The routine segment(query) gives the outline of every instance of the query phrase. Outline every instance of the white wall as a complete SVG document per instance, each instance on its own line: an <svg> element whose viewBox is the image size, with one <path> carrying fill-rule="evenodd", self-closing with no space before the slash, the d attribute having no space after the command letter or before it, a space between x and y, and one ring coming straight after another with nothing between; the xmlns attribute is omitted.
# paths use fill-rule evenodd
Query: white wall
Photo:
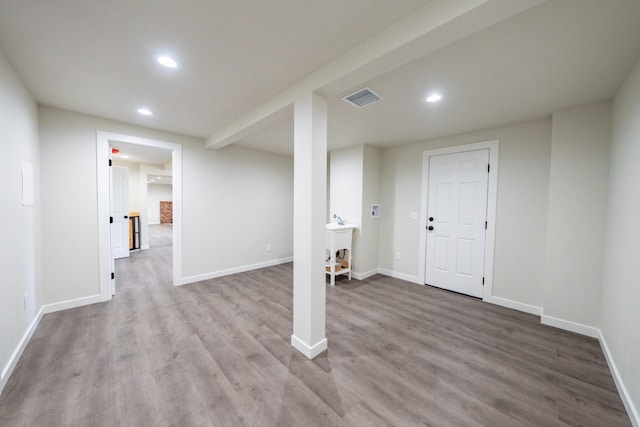
<svg viewBox="0 0 640 427"><path fill-rule="evenodd" d="M329 152L330 170L329 180L330 184L329 205L330 222L336 222L332 215L336 214L346 221L347 223L361 225L362 210L363 168L363 145L347 148Z"/></svg>
<svg viewBox="0 0 640 427"><path fill-rule="evenodd" d="M148 224L160 224L160 201L172 201L172 185L164 184L147 184L148 188L147 195Z"/></svg>
<svg viewBox="0 0 640 427"><path fill-rule="evenodd" d="M363 148L363 165L361 223L361 227L358 231L358 238L359 244L356 251L354 250L356 273L369 274L373 271L377 271L378 265L379 227L379 218L371 218L371 204L380 204L380 179L381 157L380 148L365 145Z"/></svg>
<svg viewBox="0 0 640 427"><path fill-rule="evenodd" d="M378 221L370 217L370 207L372 203L379 203L380 169L380 150L374 146L360 145L330 152L329 183L329 222L337 222L333 217L334 212L342 217L347 223L360 225L354 232L352 247L352 269L355 274L365 274L377 271L378 265Z"/></svg>
<svg viewBox="0 0 640 427"><path fill-rule="evenodd" d="M607 200L609 152L611 128L611 103L599 103L553 113L551 163L549 189L549 204L546 235L546 255L544 281L544 322L547 316L596 328L599 326L605 213Z"/></svg>
<svg viewBox="0 0 640 427"><path fill-rule="evenodd" d="M640 423L640 344L640 271L638 267L640 258L640 168L637 163L640 158L640 64L639 62L615 98L612 111L612 132L609 171L608 204L605 226L605 237L603 275L601 299L601 330L634 407L636 426Z"/></svg>
<svg viewBox="0 0 640 427"><path fill-rule="evenodd" d="M204 140L140 127L47 107L40 107L40 131L43 189L43 274L47 279L45 300L52 303L99 295L96 166L96 129L181 144L183 148L183 272L185 277L204 275L292 256L293 162L291 158L233 146L219 151L206 150ZM74 219L73 235L67 225L69 217ZM265 251L267 243L272 244L272 252Z"/></svg>
<svg viewBox="0 0 640 427"><path fill-rule="evenodd" d="M14 353L40 310L42 303L40 252L40 214L41 210L40 185L40 174L37 111L36 103L2 54L0 52L0 141L2 141L2 167L0 167L0 223L3 227L0 240L0 356L0 393L5 385L13 365L17 360ZM35 207L22 207L22 180L21 169L22 161L27 161L33 165L35 188ZM24 309L24 296L27 292L27 307Z"/></svg>
<svg viewBox="0 0 640 427"><path fill-rule="evenodd" d="M99 295L98 233L97 202L97 181L96 158L97 154L96 131L101 130L156 139L173 141L197 147L203 142L194 138L189 138L48 107L39 106L42 175L43 249L43 273L46 278L45 302L51 304ZM73 228L67 225L72 217Z"/></svg>
<svg viewBox="0 0 640 427"><path fill-rule="evenodd" d="M546 118L499 128L384 149L382 153L381 200L382 215L380 219L379 243L379 264L381 268L417 280L419 264L419 220L410 218L411 212L420 212L421 207L422 153L426 150L491 140L500 140L500 148L493 292L494 296L541 308L543 300L542 278L547 210L549 164L551 144L551 120ZM395 261L394 253L400 253L400 261Z"/></svg>
<svg viewBox="0 0 640 427"><path fill-rule="evenodd" d="M329 222L334 223L338 221L332 217L335 213L349 224L355 224L360 227L353 231L351 268L353 273L363 271L360 267L362 256L360 248L362 244L361 234L362 230L363 169L364 158L363 153L364 147L361 145L329 152L329 173L328 178L330 191L329 196Z"/></svg>
<svg viewBox="0 0 640 427"><path fill-rule="evenodd" d="M203 148L183 150L184 192L183 269L185 276L191 276L286 258L293 257L293 158L234 146L229 146L217 152ZM267 244L271 244L271 253L266 250Z"/></svg>

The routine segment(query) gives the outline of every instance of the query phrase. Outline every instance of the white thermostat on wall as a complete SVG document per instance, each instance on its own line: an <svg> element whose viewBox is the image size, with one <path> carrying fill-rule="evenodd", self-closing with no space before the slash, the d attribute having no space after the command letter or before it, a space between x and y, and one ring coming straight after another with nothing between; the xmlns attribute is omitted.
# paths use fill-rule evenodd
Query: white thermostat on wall
<svg viewBox="0 0 640 427"><path fill-rule="evenodd" d="M378 204L372 204L371 207L371 216L375 218L380 217L380 205Z"/></svg>

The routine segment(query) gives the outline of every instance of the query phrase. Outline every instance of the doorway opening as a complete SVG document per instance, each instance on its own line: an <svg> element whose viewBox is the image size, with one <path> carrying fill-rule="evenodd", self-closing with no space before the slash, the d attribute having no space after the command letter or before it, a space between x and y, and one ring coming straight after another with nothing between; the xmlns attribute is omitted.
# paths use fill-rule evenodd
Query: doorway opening
<svg viewBox="0 0 640 427"><path fill-rule="evenodd" d="M100 270L100 293L102 301L110 300L117 288L116 284L118 279L112 241L113 202L119 203L118 194L114 195L110 179L115 167L129 171L127 206L117 206L125 213L120 213L127 222L126 229L129 234L127 240L127 254L120 253L125 259L129 254L136 257L161 256L165 260L158 264L165 266L171 282L174 286L182 285L182 145L126 135L97 131L99 244ZM160 223L160 201L170 204L165 210L165 223Z"/></svg>
<svg viewBox="0 0 640 427"><path fill-rule="evenodd" d="M419 266L420 282L481 298L486 301L492 298L493 271L497 194L497 182L499 141L489 141L425 151L423 155L423 171L421 203Z"/></svg>
<svg viewBox="0 0 640 427"><path fill-rule="evenodd" d="M111 180L111 215L115 221L111 224L112 232L112 255L115 260L114 271L118 286L118 292L135 290L141 287L149 288L172 285L173 201L172 151L168 149L110 141L112 155ZM126 254L118 251L116 242L122 239L123 231L124 235ZM120 229L116 225L120 221L125 221L126 225ZM128 194L128 200L121 200L124 194ZM149 269L150 264L155 267Z"/></svg>

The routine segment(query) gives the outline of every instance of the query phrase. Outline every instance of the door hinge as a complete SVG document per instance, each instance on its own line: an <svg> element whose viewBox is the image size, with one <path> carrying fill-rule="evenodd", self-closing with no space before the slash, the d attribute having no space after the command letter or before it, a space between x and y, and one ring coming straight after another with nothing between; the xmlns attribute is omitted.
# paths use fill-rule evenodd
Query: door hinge
<svg viewBox="0 0 640 427"><path fill-rule="evenodd" d="M486 230L488 226L488 222L486 220L485 222L485 230Z"/></svg>
<svg viewBox="0 0 640 427"><path fill-rule="evenodd" d="M112 164L112 159L109 159L109 165L111 168Z"/></svg>
<svg viewBox="0 0 640 427"><path fill-rule="evenodd" d="M113 272L111 272L111 280L114 280L115 278L115 273Z"/></svg>
<svg viewBox="0 0 640 427"><path fill-rule="evenodd" d="M111 215L109 220L110 224L111 224L115 221L113 221L113 217Z"/></svg>
<svg viewBox="0 0 640 427"><path fill-rule="evenodd" d="M490 164L488 164L487 171L489 174L490 172Z"/></svg>
<svg viewBox="0 0 640 427"><path fill-rule="evenodd" d="M482 281L482 282L483 287L485 283L485 279L483 276Z"/></svg>

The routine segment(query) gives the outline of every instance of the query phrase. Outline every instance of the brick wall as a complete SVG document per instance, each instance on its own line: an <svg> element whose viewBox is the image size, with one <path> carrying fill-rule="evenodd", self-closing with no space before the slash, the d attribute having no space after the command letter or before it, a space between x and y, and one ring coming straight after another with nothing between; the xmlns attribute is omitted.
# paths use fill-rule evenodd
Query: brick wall
<svg viewBox="0 0 640 427"><path fill-rule="evenodd" d="M173 222L172 213L172 202L170 201L161 201L160 204L160 222L163 223L171 223Z"/></svg>

